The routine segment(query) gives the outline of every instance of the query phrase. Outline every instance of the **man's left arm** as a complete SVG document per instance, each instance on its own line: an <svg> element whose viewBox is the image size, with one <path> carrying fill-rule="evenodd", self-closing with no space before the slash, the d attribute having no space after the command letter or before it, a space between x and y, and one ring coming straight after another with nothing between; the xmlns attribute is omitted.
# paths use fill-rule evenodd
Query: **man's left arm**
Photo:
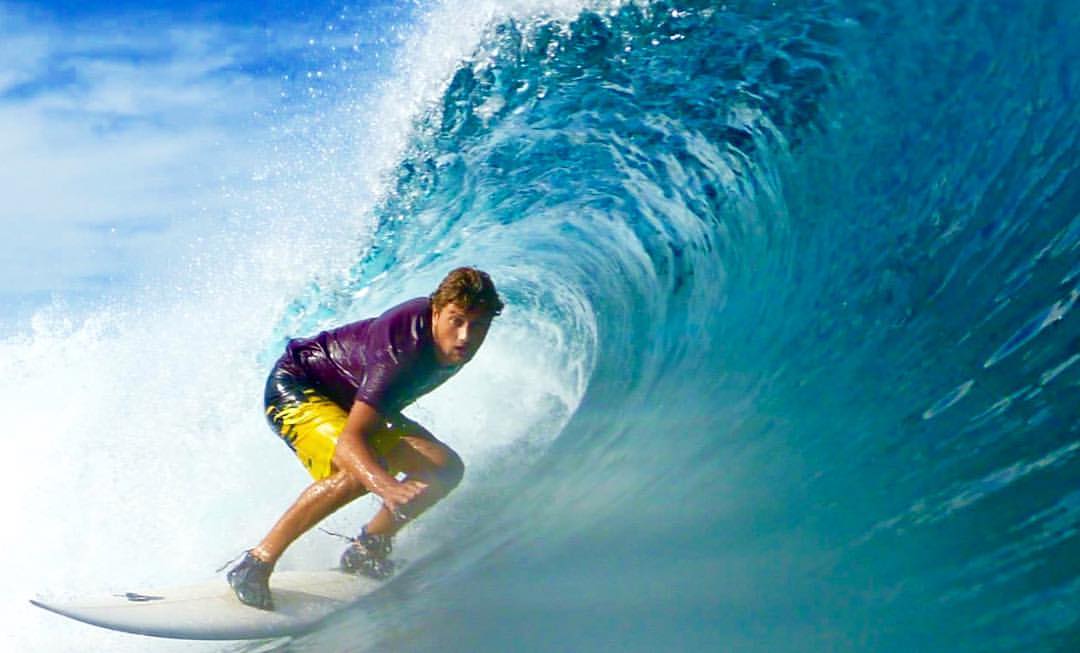
<svg viewBox="0 0 1080 653"><path fill-rule="evenodd" d="M355 400L351 409L345 425L340 434L333 458L335 466L357 480L369 491L379 496L392 512L396 512L421 495L427 486L418 480L399 481L378 463L368 437L379 428L383 416L372 406L361 400Z"/></svg>

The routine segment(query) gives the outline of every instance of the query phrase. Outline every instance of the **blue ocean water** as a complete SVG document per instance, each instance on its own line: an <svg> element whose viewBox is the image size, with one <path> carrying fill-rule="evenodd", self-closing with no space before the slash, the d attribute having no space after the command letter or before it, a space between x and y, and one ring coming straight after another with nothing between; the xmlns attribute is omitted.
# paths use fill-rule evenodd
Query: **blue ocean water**
<svg viewBox="0 0 1080 653"><path fill-rule="evenodd" d="M454 499L452 512L431 516L430 545L393 584L312 634L268 646L275 650L340 651L1068 651L1080 646L1080 316L1080 114L1076 2L859 2L793 0L629 3L583 11L570 19L527 13L495 19L471 56L460 62L438 104L421 115L389 191L378 206L374 241L334 283L320 283L294 299L277 331L301 333L353 312L358 299L422 288L455 264L476 264L492 272L509 303L504 330L547 324L547 336L524 340L535 354L581 370L581 395L548 445L508 451Z"/></svg>
<svg viewBox="0 0 1080 653"><path fill-rule="evenodd" d="M54 310L36 315L32 332L3 340L3 374L21 409L9 416L19 461L50 461L49 475L23 463L7 481L35 535L16 539L8 594L55 588L80 593L107 583L162 585L201 575L255 539L296 493L305 477L261 421L261 382L284 337L313 332L425 292L451 267L471 263L491 272L509 305L477 359L414 415L466 455L467 482L401 537L404 571L381 590L308 635L224 648L245 651L570 651L967 652L1074 651L1080 646L1080 230L1080 3L1070 0L615 2L568 9L570 3L520 0L476 16L450 5L407 5L394 20L420 24L436 12L427 34L341 52L323 91L304 88L286 102L282 127L322 156L294 186L318 190L269 205L281 218L260 232L228 221L208 238L191 278L81 317ZM141 648L144 644L36 614L28 627L0 632L28 649L57 632L56 650ZM362 101L311 117L303 112L350 85L350 73L389 77L384 117ZM340 151L369 148L372 160L384 156L398 120L406 120L407 143L382 186L350 188L383 162L356 161L357 177L341 174ZM421 77L441 70L434 42L472 42L428 107ZM330 222L356 223L341 206L362 203L375 195L372 232L342 244ZM308 538L296 544L293 566L325 565L337 543ZM330 525L339 531L359 522L351 514ZM380 46L385 59L351 61ZM423 61L393 73L393 59Z"/></svg>
<svg viewBox="0 0 1080 653"><path fill-rule="evenodd" d="M490 270L510 304L504 328L557 324L553 338L535 340L538 353L585 369L580 402L548 446L505 453L429 530L432 546L386 589L310 635L274 645L288 651L1071 651L1080 645L1080 318L1074 309L1080 292L1080 45L1080 7L1074 2L632 2L563 19L531 14L498 19L472 56L460 62L438 105L422 115L388 194L378 206L375 240L335 284L314 286L294 301L278 330L299 333L345 314L372 289L389 297L465 262Z"/></svg>

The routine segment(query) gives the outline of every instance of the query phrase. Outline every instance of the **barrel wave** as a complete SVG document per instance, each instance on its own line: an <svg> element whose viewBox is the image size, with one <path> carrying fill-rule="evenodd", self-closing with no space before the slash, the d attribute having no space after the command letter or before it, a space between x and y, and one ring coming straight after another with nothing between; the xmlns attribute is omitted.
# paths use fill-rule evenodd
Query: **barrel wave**
<svg viewBox="0 0 1080 653"><path fill-rule="evenodd" d="M437 105L422 114L381 204L373 242L340 278L297 297L279 327L282 333L302 332L356 311L356 305L426 287L452 266L472 263L490 271L510 304L497 329L513 334L516 350L550 362L565 395L530 417L531 446L503 450L434 515L411 568L380 595L282 650L469 650L996 651L1068 650L1080 640L1080 506L1079 317L1074 309L1080 292L1080 172L1076 2L947 2L897 3L826 2L630 3L582 10L569 18L524 11L492 20L472 55L458 64ZM516 406L500 403L484 409L510 415Z"/></svg>
<svg viewBox="0 0 1080 653"><path fill-rule="evenodd" d="M464 651L1013 652L1077 650L1080 640L1080 103L1080 5L1074 0L774 0L697 1L448 0L395 10L405 39L332 51L324 80L361 93L292 94L276 131L312 151L308 167L290 179L290 161L265 162L254 194L270 216L224 218L207 227L186 270L84 314L57 305L36 314L30 332L0 341L12 462L4 479L18 525L4 595L24 610L31 592L159 587L199 580L261 536L309 478L263 422L262 382L286 339L373 314L427 292L454 266L475 265L491 273L508 305L477 356L459 375L406 410L461 453L468 469L461 487L397 538L400 575L314 631L278 641L227 646L234 651ZM0 637L18 639L13 649L98 650L143 650L146 642L33 613ZM314 532L292 546L278 568L320 568L334 563L341 542ZM327 520L327 529L351 533L377 504L366 498ZM380 47L385 68L361 59Z"/></svg>

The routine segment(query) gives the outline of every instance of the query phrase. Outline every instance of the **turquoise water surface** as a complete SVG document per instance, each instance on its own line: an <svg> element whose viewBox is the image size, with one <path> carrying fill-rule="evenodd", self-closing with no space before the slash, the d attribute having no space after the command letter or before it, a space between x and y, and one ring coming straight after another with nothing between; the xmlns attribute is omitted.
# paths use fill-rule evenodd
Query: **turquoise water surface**
<svg viewBox="0 0 1080 653"><path fill-rule="evenodd" d="M374 243L336 284L315 286L294 300L280 330L297 333L350 310L369 287L391 296L458 264L478 264L492 273L510 302L503 329L548 328L523 342L581 376L576 402L551 418L566 421L554 440L537 449L508 450L433 521L428 537L437 542L380 596L280 650L507 651L1068 651L1080 644L1080 411L1080 317L1074 309L1080 288L1079 8L1074 2L652 2L583 11L569 18L530 14L495 20L472 55L459 63L437 105L422 114L389 193L379 205Z"/></svg>

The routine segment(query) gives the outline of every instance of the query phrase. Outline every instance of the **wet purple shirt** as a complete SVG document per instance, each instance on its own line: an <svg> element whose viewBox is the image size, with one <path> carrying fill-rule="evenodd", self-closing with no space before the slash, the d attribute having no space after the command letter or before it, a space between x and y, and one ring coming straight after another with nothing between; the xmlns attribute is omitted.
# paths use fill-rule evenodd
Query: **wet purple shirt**
<svg viewBox="0 0 1080 653"><path fill-rule="evenodd" d="M407 301L390 309L378 317L360 321L322 332L311 338L291 339L286 350L286 358L317 389L347 411L355 400L363 401L384 414L396 413L422 395L436 388L458 371L460 366L442 367L437 361L432 333L430 300L426 296Z"/></svg>

